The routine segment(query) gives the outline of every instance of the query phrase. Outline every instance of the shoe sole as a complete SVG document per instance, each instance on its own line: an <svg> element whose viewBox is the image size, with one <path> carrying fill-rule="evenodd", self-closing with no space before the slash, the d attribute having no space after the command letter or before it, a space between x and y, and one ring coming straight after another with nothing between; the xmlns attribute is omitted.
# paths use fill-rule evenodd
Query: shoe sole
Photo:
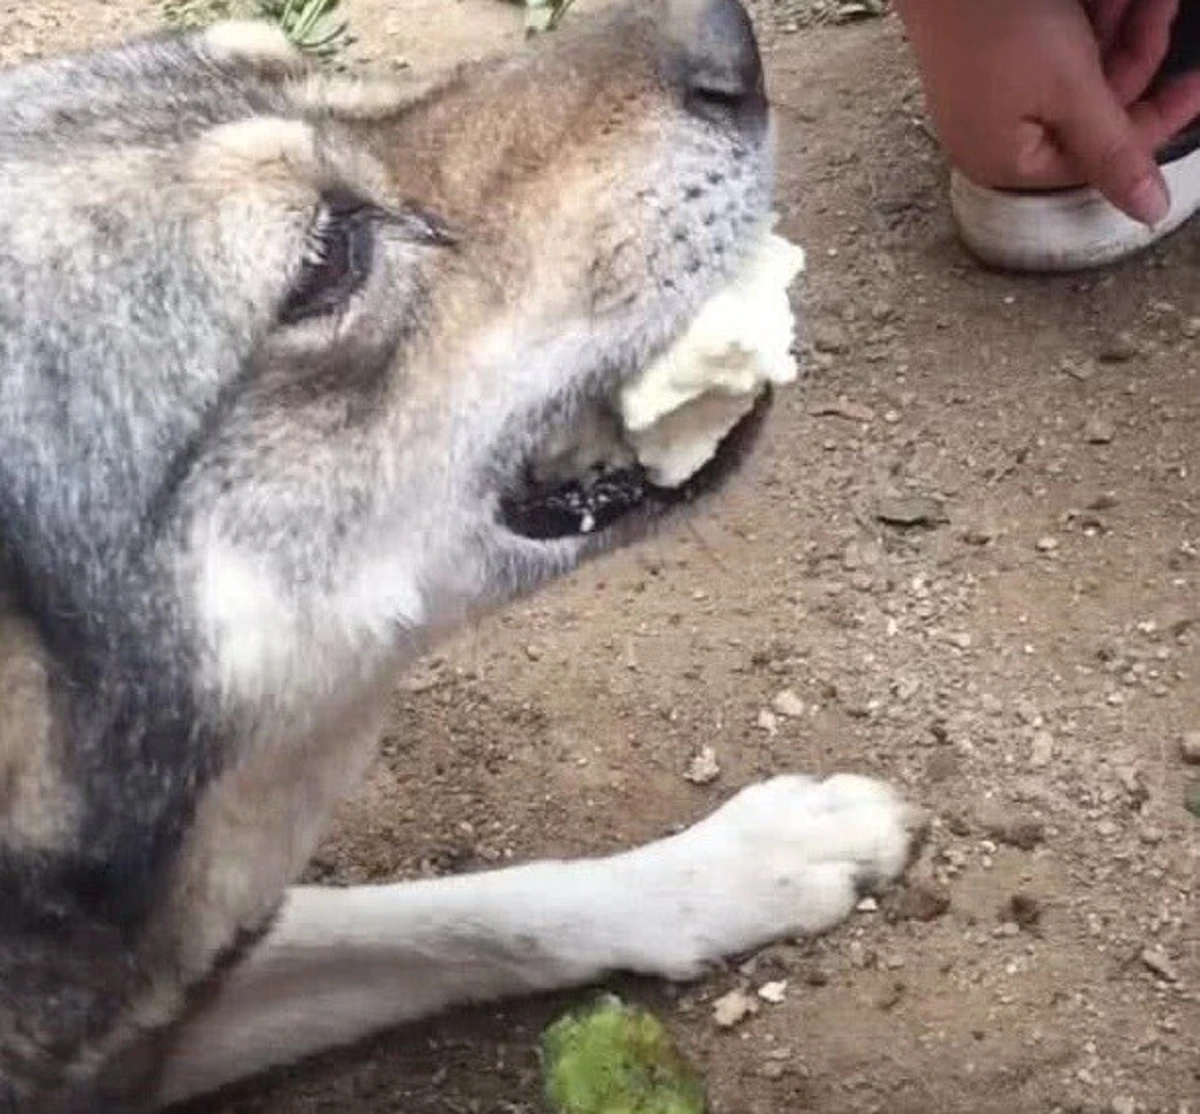
<svg viewBox="0 0 1200 1114"><path fill-rule="evenodd" d="M1091 188L1039 193L1005 191L978 186L956 170L952 174L950 194L953 215L965 245L982 262L998 269L1028 272L1074 272L1107 265L1136 253L1170 235L1200 209L1200 147L1162 166L1173 200L1168 217L1153 230L1127 217Z"/></svg>

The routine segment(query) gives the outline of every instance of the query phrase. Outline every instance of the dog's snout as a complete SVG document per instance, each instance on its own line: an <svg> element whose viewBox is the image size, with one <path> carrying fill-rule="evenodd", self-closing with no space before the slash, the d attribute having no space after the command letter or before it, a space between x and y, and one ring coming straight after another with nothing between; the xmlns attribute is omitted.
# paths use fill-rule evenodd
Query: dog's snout
<svg viewBox="0 0 1200 1114"><path fill-rule="evenodd" d="M682 76L689 108L698 115L723 122L731 122L740 128L757 129L764 124L768 112L760 53L750 18L739 0L670 0L671 16L683 57Z"/></svg>

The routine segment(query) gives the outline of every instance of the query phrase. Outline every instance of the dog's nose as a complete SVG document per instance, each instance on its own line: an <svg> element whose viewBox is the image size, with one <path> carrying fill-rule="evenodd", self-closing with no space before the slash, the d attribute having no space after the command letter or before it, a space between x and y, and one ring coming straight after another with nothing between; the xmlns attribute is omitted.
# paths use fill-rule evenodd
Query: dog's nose
<svg viewBox="0 0 1200 1114"><path fill-rule="evenodd" d="M767 103L760 53L750 18L739 0L669 0L676 40L682 48L683 71L688 107L698 115L720 122L731 122L740 128L757 129L762 128L767 116Z"/></svg>

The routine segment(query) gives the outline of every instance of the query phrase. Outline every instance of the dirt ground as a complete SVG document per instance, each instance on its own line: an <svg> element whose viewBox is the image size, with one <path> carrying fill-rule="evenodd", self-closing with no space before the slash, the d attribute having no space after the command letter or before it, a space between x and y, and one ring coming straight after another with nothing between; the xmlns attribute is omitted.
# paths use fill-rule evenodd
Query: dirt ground
<svg viewBox="0 0 1200 1114"><path fill-rule="evenodd" d="M805 4L761 2L757 11L780 123L779 202L785 231L811 251L805 302L811 346L806 387L783 398L752 473L688 529L600 564L459 640L397 687L394 722L371 780L317 856L311 876L334 882L398 879L627 846L698 817L746 782L780 771L859 770L895 780L938 817L912 885L818 942L782 945L699 986L621 983L623 992L660 1010L710 1078L713 1114L950 1114L1200 1112L1200 818L1184 806L1200 775L1181 758L1180 737L1200 729L1200 235L1195 226L1145 257L1096 277L1027 280L975 269L952 237L940 160L922 123L919 94L893 18L838 25L808 19ZM276 1076L192 1109L195 1114L521 1114L539 1109L535 1036L576 995L461 1013ZM519 14L491 0L350 0L359 59L386 68L403 59L418 69L519 42ZM113 36L155 21L152 6L113 0L43 0L3 8L7 59ZM786 978L785 999L731 1032L715 1027L710 1003L729 989ZM702 789L681 776L702 745L714 747L723 773Z"/></svg>

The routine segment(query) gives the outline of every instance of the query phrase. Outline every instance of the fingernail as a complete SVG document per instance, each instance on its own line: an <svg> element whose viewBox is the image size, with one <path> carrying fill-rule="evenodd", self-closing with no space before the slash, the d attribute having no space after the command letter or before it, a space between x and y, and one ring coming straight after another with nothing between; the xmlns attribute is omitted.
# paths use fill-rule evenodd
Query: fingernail
<svg viewBox="0 0 1200 1114"><path fill-rule="evenodd" d="M1129 198L1129 213L1139 222L1151 228L1157 227L1167 216L1171 207L1171 200L1165 183L1156 176L1146 178L1136 186Z"/></svg>

